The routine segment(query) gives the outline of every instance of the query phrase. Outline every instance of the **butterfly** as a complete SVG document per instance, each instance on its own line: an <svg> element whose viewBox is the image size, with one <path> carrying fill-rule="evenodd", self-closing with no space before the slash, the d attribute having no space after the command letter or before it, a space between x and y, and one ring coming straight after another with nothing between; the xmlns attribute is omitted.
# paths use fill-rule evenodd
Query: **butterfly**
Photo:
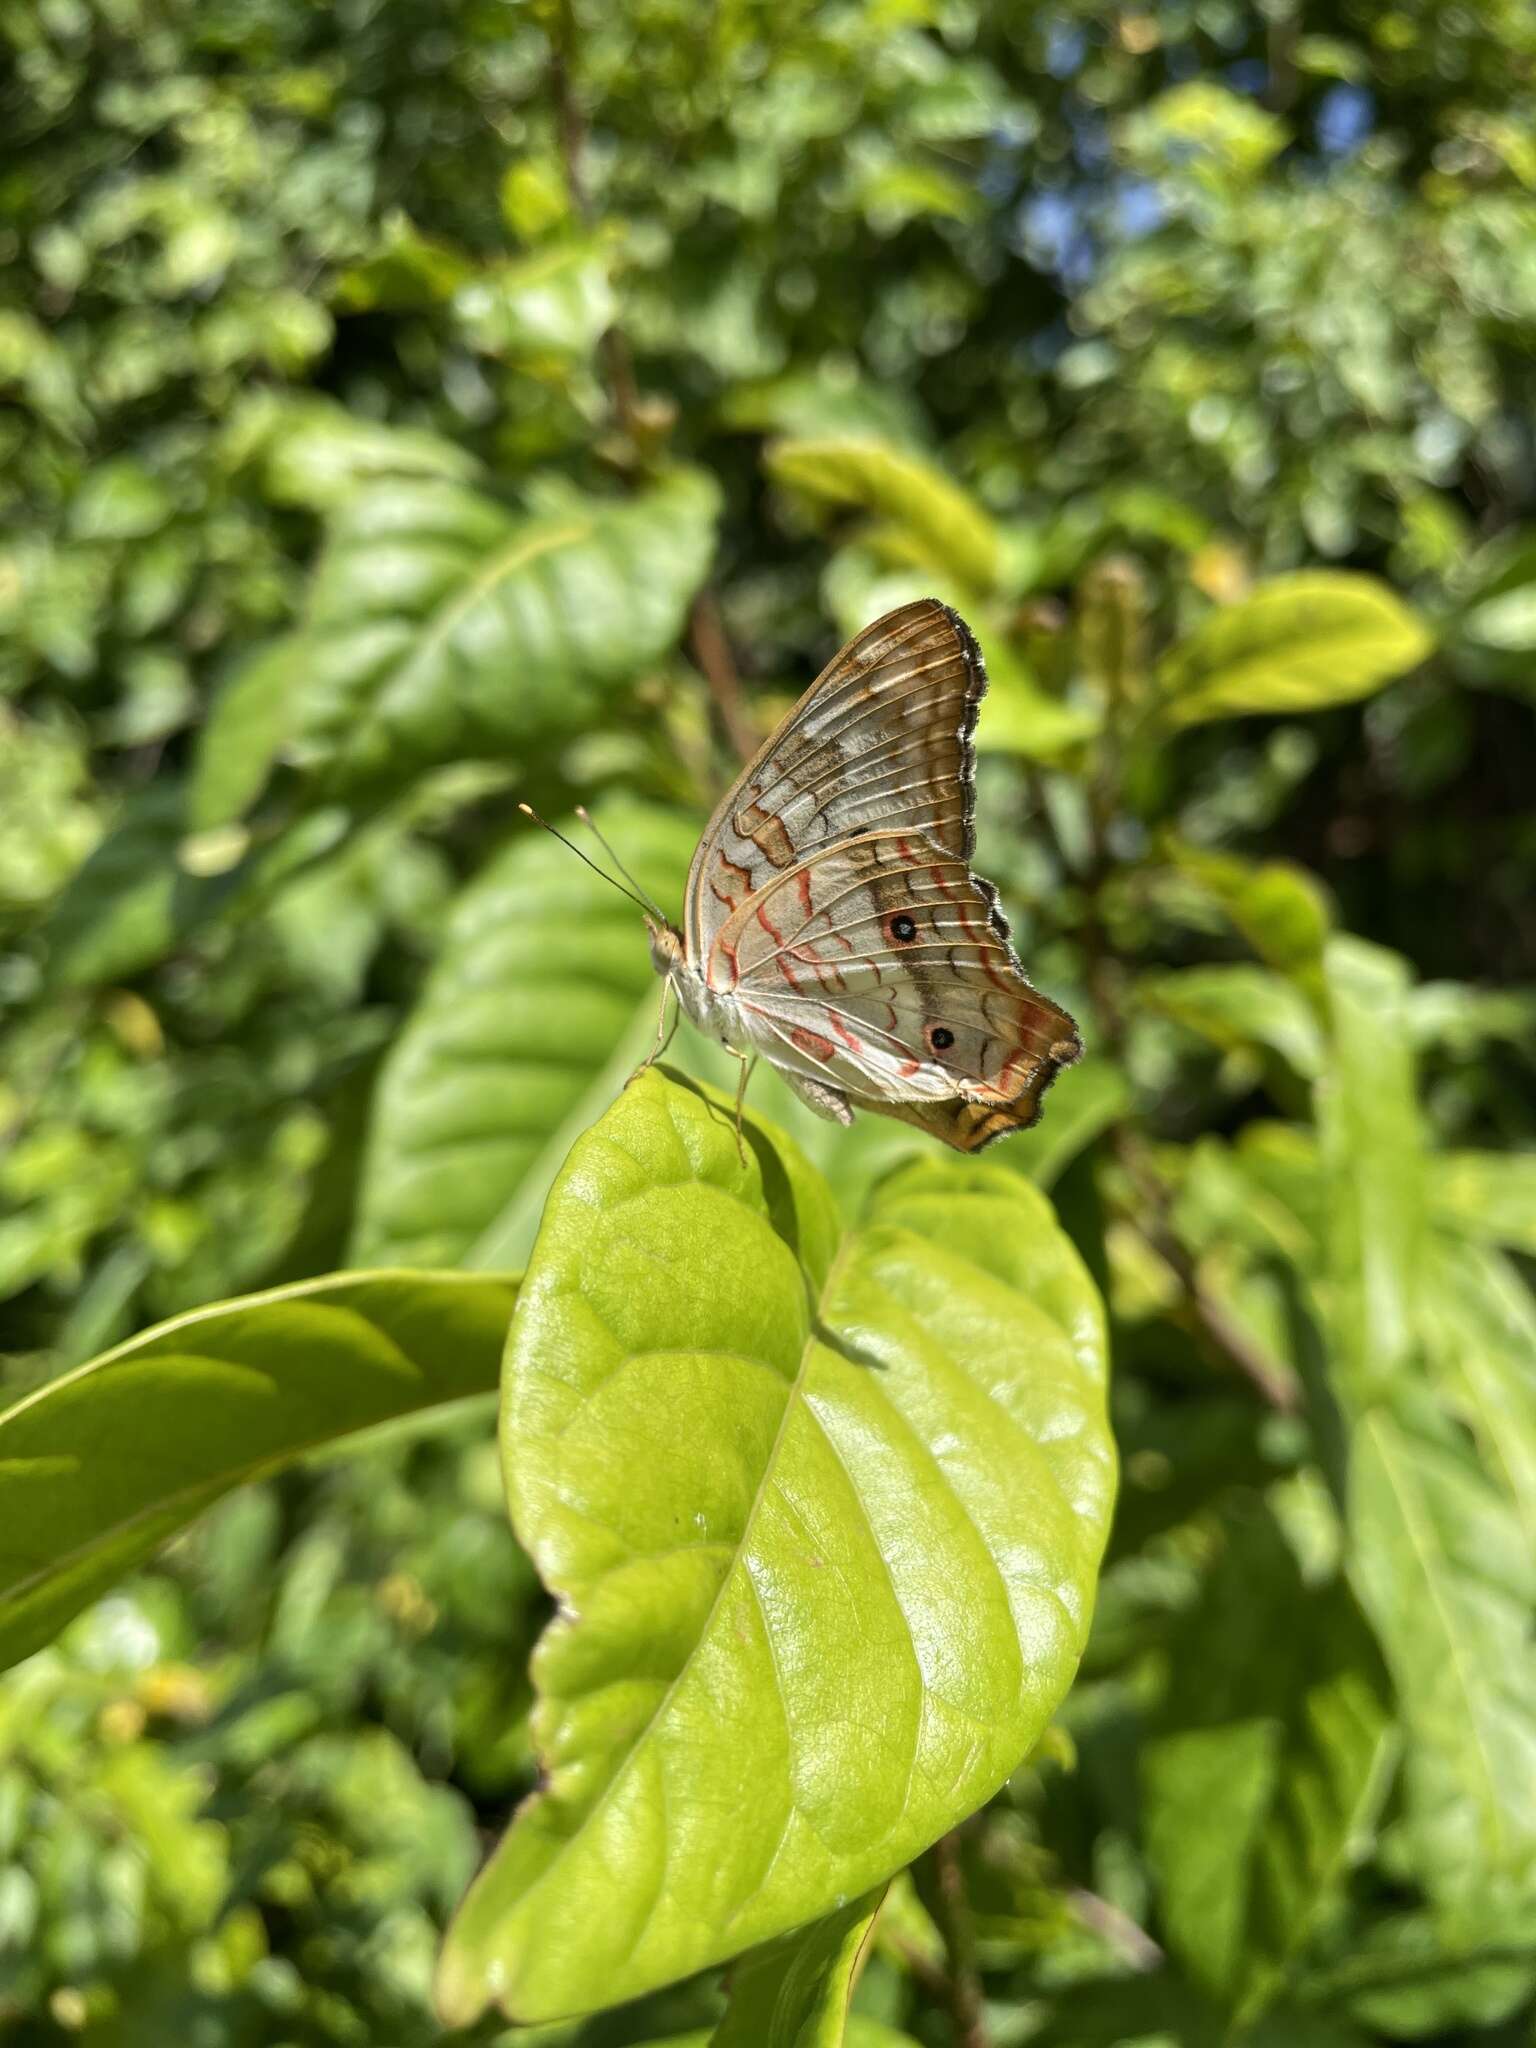
<svg viewBox="0 0 1536 2048"><path fill-rule="evenodd" d="M742 1061L736 1115L754 1056L766 1058L813 1111L847 1125L860 1110L902 1119L968 1154L1037 1121L1049 1082L1083 1050L1073 1018L1027 982L992 885L974 874L975 726L987 679L979 644L957 613L926 598L886 613L847 642L764 743L716 807L690 865L681 928L658 912L645 914L653 964L669 988L693 1023Z"/></svg>

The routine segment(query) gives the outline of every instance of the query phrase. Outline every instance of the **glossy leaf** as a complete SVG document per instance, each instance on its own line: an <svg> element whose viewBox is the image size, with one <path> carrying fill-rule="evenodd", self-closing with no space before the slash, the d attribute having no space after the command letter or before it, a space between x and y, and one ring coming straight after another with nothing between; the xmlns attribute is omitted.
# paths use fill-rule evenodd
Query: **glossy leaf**
<svg viewBox="0 0 1536 2048"><path fill-rule="evenodd" d="M435 966L380 1077L361 1186L356 1256L364 1264L452 1265L473 1254L476 1262L523 1264L545 1191L574 1139L608 1103L653 1044L660 993L639 911L555 841L528 824L458 898ZM697 836L697 820L631 800L599 809L598 822L646 889L675 912ZM531 1184L515 1215L507 1213L526 1181Z"/></svg>
<svg viewBox="0 0 1536 2048"><path fill-rule="evenodd" d="M1235 1526L1194 1610L1171 1644L1169 1687L1141 1764L1148 1848L1159 1883L1167 1941L1206 1989L1249 2013L1274 1996L1289 1966L1340 1901L1351 1865L1368 1849L1392 1762L1390 1705L1379 1655L1347 1589L1338 1584L1309 1588L1273 1517L1259 1512Z"/></svg>
<svg viewBox="0 0 1536 2048"><path fill-rule="evenodd" d="M1157 675L1158 713L1164 723L1180 726L1236 715L1304 713L1361 697L1420 662L1431 648L1429 634L1398 597L1371 577L1315 569L1275 578L1235 603L1214 611L1164 658Z"/></svg>
<svg viewBox="0 0 1536 2048"><path fill-rule="evenodd" d="M550 1196L508 1352L503 1445L514 1525L562 1608L535 1655L535 1738L546 1764L545 1788L520 1814L451 1929L438 1983L444 2017L463 2024L490 2003L527 2022L618 2001L766 1941L882 1881L998 1787L1045 1727L1080 1655L1112 1489L1101 1311L1091 1283L1040 1195L1004 1169L928 1159L880 1185L859 1227L844 1234L824 1184L786 1141L752 1118L743 1164L727 1104L649 1070L576 1146Z"/></svg>
<svg viewBox="0 0 1536 2048"><path fill-rule="evenodd" d="M871 436L837 435L786 438L770 445L765 458L773 479L811 498L837 505L856 506L907 529L936 568L950 572L972 593L986 593L995 587L1001 568L1001 539L987 511L935 464L910 449Z"/></svg>
<svg viewBox="0 0 1536 2048"><path fill-rule="evenodd" d="M9 1664L39 1648L73 1615L231 1488L357 1430L491 1390L515 1295L513 1282L488 1277L384 1272L305 1282L179 1316L48 1384L0 1414L0 1663Z"/></svg>
<svg viewBox="0 0 1536 2048"><path fill-rule="evenodd" d="M711 2037L710 2048L842 2048L847 2031L848 2004L883 1896L883 1887L856 1899L808 1927L785 1936L738 1960L731 1971L728 2010Z"/></svg>
<svg viewBox="0 0 1536 2048"><path fill-rule="evenodd" d="M676 471L627 500L569 494L522 515L464 484L415 478L356 495L339 511L316 579L304 632L309 665L294 739L304 759L338 785L388 783L435 764L475 754L498 755L583 729L627 685L674 646L712 553L718 490L698 472Z"/></svg>

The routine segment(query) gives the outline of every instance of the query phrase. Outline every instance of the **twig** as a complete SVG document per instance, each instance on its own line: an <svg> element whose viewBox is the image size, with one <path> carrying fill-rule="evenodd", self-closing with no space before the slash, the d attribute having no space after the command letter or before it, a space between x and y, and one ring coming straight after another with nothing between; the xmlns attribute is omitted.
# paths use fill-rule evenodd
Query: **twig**
<svg viewBox="0 0 1536 2048"><path fill-rule="evenodd" d="M583 223L590 225L593 215L585 174L586 121L576 92L573 71L577 36L573 0L561 0L553 33L549 72L559 149L572 206ZM642 422L639 392L628 344L621 330L614 324L602 336L600 346L612 410L621 430L632 446L640 443Z"/></svg>
<svg viewBox="0 0 1536 2048"><path fill-rule="evenodd" d="M945 1946L947 1997L954 2026L955 2048L989 2048L989 2036L984 2013L982 1987L977 1963L975 1933L959 1850L959 1830L953 1830L937 1841L929 1852L934 1880L934 1918Z"/></svg>
<svg viewBox="0 0 1536 2048"><path fill-rule="evenodd" d="M1165 1960L1164 1951L1134 1920L1110 1902L1086 1888L1072 1887L1067 1894L1070 1903L1083 1924L1098 1935L1139 1973L1157 1970Z"/></svg>
<svg viewBox="0 0 1536 2048"><path fill-rule="evenodd" d="M1147 1158L1134 1130L1121 1124L1113 1139L1116 1155L1148 1211L1137 1220L1143 1235L1182 1285L1191 1316L1205 1334L1271 1406L1282 1412L1294 1412L1300 1403L1296 1387L1208 1291L1190 1254L1179 1240L1171 1222L1172 1194ZM1088 799L1092 852L1084 884L1087 906L1081 930L1087 988L1100 1035L1112 1055L1124 1062L1126 1022L1117 970L1103 913L1102 893L1115 867L1108 836L1119 796L1122 738L1113 715L1102 739L1096 770L1089 784Z"/></svg>
<svg viewBox="0 0 1536 2048"><path fill-rule="evenodd" d="M1135 1135L1122 1126L1113 1140L1116 1157L1149 1212L1137 1220L1143 1235L1180 1282L1194 1320L1271 1407L1282 1413L1293 1413L1299 1408L1299 1390L1240 1326L1203 1284L1195 1261L1178 1238L1169 1221L1172 1194L1145 1156Z"/></svg>
<svg viewBox="0 0 1536 2048"><path fill-rule="evenodd" d="M745 705L738 673L725 631L717 599L706 589L698 594L692 609L689 634L692 653L709 686L710 693L731 746L744 762L756 751L758 737Z"/></svg>

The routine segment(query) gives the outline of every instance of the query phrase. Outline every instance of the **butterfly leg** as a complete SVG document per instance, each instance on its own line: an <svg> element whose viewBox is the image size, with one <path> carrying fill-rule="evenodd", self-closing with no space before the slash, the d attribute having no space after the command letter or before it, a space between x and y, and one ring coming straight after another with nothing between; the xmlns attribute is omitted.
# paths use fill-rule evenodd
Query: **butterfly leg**
<svg viewBox="0 0 1536 2048"><path fill-rule="evenodd" d="M630 1074L629 1081L633 1080L662 1057L675 1034L681 1013L680 1009L674 1011L670 1028L667 1027L668 1000L673 991L670 979L663 978L655 1041L650 1052Z"/></svg>
<svg viewBox="0 0 1536 2048"><path fill-rule="evenodd" d="M757 1056L728 1047L732 1054L739 1062L739 1072L734 1109L734 1124L737 1149L741 1163L745 1166L748 1161L743 1136L743 1108L745 1092L750 1075L756 1063Z"/></svg>

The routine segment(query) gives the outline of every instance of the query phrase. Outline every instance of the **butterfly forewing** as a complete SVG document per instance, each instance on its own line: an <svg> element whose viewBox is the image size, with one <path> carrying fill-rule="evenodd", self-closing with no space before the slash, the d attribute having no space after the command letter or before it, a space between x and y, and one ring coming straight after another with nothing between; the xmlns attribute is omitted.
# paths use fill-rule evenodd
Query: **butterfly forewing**
<svg viewBox="0 0 1536 2048"><path fill-rule="evenodd" d="M841 650L762 747L718 806L695 855L688 882L685 934L691 960L701 963L720 925L755 892L824 848L879 827L922 832L940 850L968 860L972 849L974 759L971 736L986 677L976 642L961 620L937 601L923 599L904 606L867 627Z"/></svg>

